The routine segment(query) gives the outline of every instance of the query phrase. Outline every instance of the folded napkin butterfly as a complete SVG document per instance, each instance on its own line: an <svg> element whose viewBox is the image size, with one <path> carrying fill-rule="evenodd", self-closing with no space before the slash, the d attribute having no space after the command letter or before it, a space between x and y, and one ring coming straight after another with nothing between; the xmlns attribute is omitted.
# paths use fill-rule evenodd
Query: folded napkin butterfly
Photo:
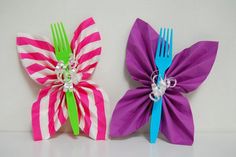
<svg viewBox="0 0 236 157"><path fill-rule="evenodd" d="M72 73L70 83L68 87L68 82L63 82L62 77L64 64L60 60L59 62L55 53L55 48L48 39L40 36L30 35L21 33L16 37L17 50L19 54L19 57L26 71L35 82L43 86L38 95L37 99L32 106L32 128L34 140L38 140L47 139L53 136L56 132L66 121L68 117L68 102L66 92L69 88L74 99L75 109L77 109L72 112L76 112L78 123L73 127L78 127L76 134L79 134L79 128L83 131L85 135L97 140L101 140L105 139L106 131L106 119L104 106L108 101L107 97L104 91L91 81L89 80L96 67L101 52L100 35L96 28L95 22L92 18L88 18L81 23L75 31L70 46L68 42L68 49L70 49L72 62L69 62L69 67L72 67L71 63L73 63L73 69L66 69Z"/></svg>
<svg viewBox="0 0 236 157"><path fill-rule="evenodd" d="M218 42L210 41L200 41L178 53L173 59L172 63L167 71L166 70L165 77L168 81L174 80L174 85L169 88L165 88L164 93L161 93L163 103L160 126L160 131L170 143L186 145L192 145L194 138L194 127L192 114L188 99L183 94L191 92L197 88L207 77L214 63L218 47ZM153 79L151 79L153 73L158 72L158 70L155 64L155 58L157 46L157 43L159 36L155 30L148 24L140 19L137 19L134 24L129 36L126 54L126 65L129 73L133 79L141 84L139 87L127 91L117 104L113 112L110 127L110 137L119 137L126 136L136 131L148 122L150 118L154 101L152 96L153 92Z"/></svg>

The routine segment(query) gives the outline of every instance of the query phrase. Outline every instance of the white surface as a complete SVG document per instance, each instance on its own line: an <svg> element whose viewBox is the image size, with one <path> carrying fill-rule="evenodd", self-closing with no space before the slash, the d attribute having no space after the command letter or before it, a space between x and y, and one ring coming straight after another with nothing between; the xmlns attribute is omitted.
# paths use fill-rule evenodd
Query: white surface
<svg viewBox="0 0 236 157"><path fill-rule="evenodd" d="M134 85L126 71L124 65L126 44L129 32L136 18L139 17L148 22L157 30L162 26L169 26L173 27L175 31L174 44L174 50L177 52L200 40L219 40L220 44L217 58L214 66L208 79L195 93L190 96L190 100L195 120L195 127L197 131L236 131L236 108L235 97L236 83L235 85L236 75L235 71L236 63L236 0L184 0L180 1L172 0L118 0L116 1L106 0L93 1L85 0L5 0L0 0L0 70L1 74L0 79L1 84L0 97L0 130L5 131L27 131L31 130L30 114L32 102L36 99L39 87L30 79L22 68L17 55L15 45L16 32L25 32L50 36L50 29L49 24L58 21L63 21L71 38L73 32L80 22L86 18L92 16L95 18L103 40L103 49L100 62L94 74L93 80L106 90L109 95L111 102L109 106L106 106L110 115L118 99L124 94L127 89Z"/></svg>
<svg viewBox="0 0 236 157"><path fill-rule="evenodd" d="M31 134L26 132L14 132L8 133L0 132L0 156L3 157L70 157L221 157L225 156L230 157L236 157L236 151L235 147L236 143L236 133L201 133L197 134L195 142L193 146L187 146L173 145L166 142L160 139L156 144L150 144L144 135L135 135L129 138L120 140L106 141L94 141L86 137L82 137L74 138L67 134L60 135L53 139L40 142L33 142L31 138Z"/></svg>

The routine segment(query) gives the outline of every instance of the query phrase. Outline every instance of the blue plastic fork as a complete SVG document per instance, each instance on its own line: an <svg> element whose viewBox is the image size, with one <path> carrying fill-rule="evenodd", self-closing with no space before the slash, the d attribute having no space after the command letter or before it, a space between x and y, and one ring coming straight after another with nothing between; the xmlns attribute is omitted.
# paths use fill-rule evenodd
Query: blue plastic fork
<svg viewBox="0 0 236 157"><path fill-rule="evenodd" d="M166 32L166 28L164 28L164 31L161 27L160 32L156 53L155 59L155 63L157 67L158 71L158 76L157 83L158 85L162 77L164 81L166 69L167 70L168 69L172 62L172 57L173 33L173 29L167 29L167 34ZM152 110L150 126L150 141L151 143L155 143L159 132L160 123L162 110L162 97L160 97L160 99L158 101L154 102Z"/></svg>

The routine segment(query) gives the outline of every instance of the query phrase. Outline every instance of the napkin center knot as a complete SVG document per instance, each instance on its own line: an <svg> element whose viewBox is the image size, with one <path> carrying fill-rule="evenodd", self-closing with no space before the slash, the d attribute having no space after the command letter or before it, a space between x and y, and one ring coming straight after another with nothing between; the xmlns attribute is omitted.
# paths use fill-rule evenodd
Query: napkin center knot
<svg viewBox="0 0 236 157"><path fill-rule="evenodd" d="M75 66L75 59L71 57L70 58L67 64L66 65L63 61L59 61L55 69L55 73L56 71L58 81L62 82L63 84L63 90L64 92L71 91L71 93L74 89L74 83L76 86L81 79L81 75L77 74Z"/></svg>
<svg viewBox="0 0 236 157"><path fill-rule="evenodd" d="M164 78L164 79L157 75L157 72L155 72L155 74L151 77L152 83L151 85L152 91L149 95L150 99L155 102L159 100L165 93L165 92L168 88L172 88L176 86L177 82L177 80L176 79L172 77L168 78ZM159 83L157 83L157 77L159 77Z"/></svg>

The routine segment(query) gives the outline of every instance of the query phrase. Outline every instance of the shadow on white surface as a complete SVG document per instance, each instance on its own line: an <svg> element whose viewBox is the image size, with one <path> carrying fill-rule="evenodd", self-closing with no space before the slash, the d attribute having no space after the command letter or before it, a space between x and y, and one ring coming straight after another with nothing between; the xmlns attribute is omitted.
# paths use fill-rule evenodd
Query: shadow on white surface
<svg viewBox="0 0 236 157"><path fill-rule="evenodd" d="M95 141L87 137L83 136L73 137L68 133L60 134L56 137L49 140L39 141L36 142L32 140L31 132L0 132L0 153L1 157L11 156L9 157L20 156L26 157L30 156L39 157L44 157L48 156L52 157L56 156L57 157L63 156L74 157L82 156L85 157L120 157L124 156L147 157L190 157L203 157L207 156L222 157L220 156L234 157L236 153L235 147L236 141L236 133L197 133L195 142L193 146L186 146L176 145L170 144L163 140L159 139L156 144L150 144L148 140L143 135L137 134L132 136L128 138L112 140L100 141Z"/></svg>

